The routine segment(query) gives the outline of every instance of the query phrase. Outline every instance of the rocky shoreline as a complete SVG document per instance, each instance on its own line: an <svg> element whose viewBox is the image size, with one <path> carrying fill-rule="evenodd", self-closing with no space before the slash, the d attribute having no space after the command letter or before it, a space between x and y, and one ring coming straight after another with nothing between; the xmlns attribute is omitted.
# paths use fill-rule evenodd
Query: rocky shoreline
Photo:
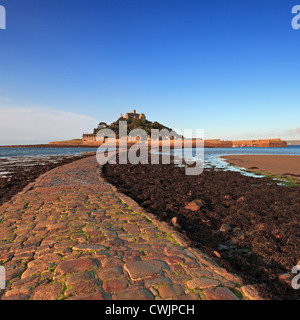
<svg viewBox="0 0 300 320"><path fill-rule="evenodd" d="M110 164L103 167L103 174L107 181L116 186L118 190L132 198L149 212L153 213L158 218L174 225L191 245L197 247L212 257L224 268L239 275L247 282L254 285L265 299L300 299L297 291L291 288L291 270L298 262L300 258L300 232L299 224L300 218L299 187L289 187L281 186L269 178L258 178L244 176L237 172L219 171L212 169L206 169L201 176L185 176L185 168L177 167L173 165L114 165Z"/></svg>

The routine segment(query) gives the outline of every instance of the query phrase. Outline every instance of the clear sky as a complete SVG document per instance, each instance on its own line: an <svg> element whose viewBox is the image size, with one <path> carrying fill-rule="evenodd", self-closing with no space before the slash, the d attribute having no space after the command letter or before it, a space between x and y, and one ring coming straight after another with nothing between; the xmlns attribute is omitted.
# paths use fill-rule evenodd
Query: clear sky
<svg viewBox="0 0 300 320"><path fill-rule="evenodd" d="M74 138L81 138L83 131L89 132L101 121L109 123L116 120L120 114L134 109L145 114L150 121L158 121L172 128L204 129L206 138L238 139L267 138L300 139L300 30L294 30L291 25L293 5L300 4L300 0L133 0L0 0L0 4L6 8L7 30L0 30L0 144L11 143L33 143Z"/></svg>

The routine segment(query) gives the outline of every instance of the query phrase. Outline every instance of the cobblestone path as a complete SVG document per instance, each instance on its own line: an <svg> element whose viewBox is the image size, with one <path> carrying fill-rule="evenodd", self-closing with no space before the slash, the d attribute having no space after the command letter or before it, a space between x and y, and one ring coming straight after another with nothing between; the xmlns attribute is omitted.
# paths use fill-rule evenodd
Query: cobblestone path
<svg viewBox="0 0 300 320"><path fill-rule="evenodd" d="M6 290L0 290L0 298L6 300L16 299L51 300L71 299L124 300L162 299L184 300L205 299L227 299L232 300L260 299L253 287L245 285L239 277L227 272L199 250L188 247L177 232L164 222L158 222L153 215L145 212L134 201L119 193L102 179L95 157L90 157L55 169L43 175L35 182L31 184L22 192L0 207L0 264L5 267L7 283Z"/></svg>

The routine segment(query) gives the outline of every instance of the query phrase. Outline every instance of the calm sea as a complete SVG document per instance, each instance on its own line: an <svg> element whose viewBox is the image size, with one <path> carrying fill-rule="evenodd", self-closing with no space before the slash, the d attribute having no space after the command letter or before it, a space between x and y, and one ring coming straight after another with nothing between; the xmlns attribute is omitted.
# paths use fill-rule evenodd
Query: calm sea
<svg viewBox="0 0 300 320"><path fill-rule="evenodd" d="M0 158L17 157L43 156L62 155L77 155L86 152L93 152L97 151L97 148L43 148L9 148L1 147L0 150Z"/></svg>
<svg viewBox="0 0 300 320"><path fill-rule="evenodd" d="M192 148L185 149L184 153L184 157L189 159L202 160L204 159L205 167L209 167L213 166L218 169L235 171L239 171L239 169L229 165L219 157L223 155L246 154L277 155L300 155L300 145L293 146L289 146L285 148L210 148L204 148L204 158L203 156L196 153L196 149ZM43 158L49 156L66 156L77 155L86 152L96 152L98 148L24 148L8 148L2 147L0 150L0 159L6 159L10 162L20 161L23 158L30 158L39 161L39 158ZM182 149L178 150L172 150L171 153L180 156L182 155Z"/></svg>
<svg viewBox="0 0 300 320"><path fill-rule="evenodd" d="M15 157L19 157L57 155L75 155L86 152L93 152L97 151L97 148L34 148L10 148L0 147L0 158ZM250 154L283 155L300 155L300 144L295 146L289 146L286 148L225 148L205 148L204 153L204 159L207 160L213 157L218 157L223 155L242 154ZM185 150L185 154L195 156L195 149L189 148ZM175 150L174 153L179 155L182 152L179 150Z"/></svg>

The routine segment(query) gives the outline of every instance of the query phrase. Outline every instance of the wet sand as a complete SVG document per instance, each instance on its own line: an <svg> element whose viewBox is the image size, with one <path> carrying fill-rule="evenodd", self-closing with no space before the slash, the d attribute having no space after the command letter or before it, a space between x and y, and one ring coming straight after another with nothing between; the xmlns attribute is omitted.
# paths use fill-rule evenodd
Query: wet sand
<svg viewBox="0 0 300 320"><path fill-rule="evenodd" d="M245 168L249 171L254 172L258 172L262 171L268 173L274 174L278 174L283 176L287 176L300 177L300 156L280 155L230 155L228 156L222 156L221 158L225 159L228 163L237 167Z"/></svg>

